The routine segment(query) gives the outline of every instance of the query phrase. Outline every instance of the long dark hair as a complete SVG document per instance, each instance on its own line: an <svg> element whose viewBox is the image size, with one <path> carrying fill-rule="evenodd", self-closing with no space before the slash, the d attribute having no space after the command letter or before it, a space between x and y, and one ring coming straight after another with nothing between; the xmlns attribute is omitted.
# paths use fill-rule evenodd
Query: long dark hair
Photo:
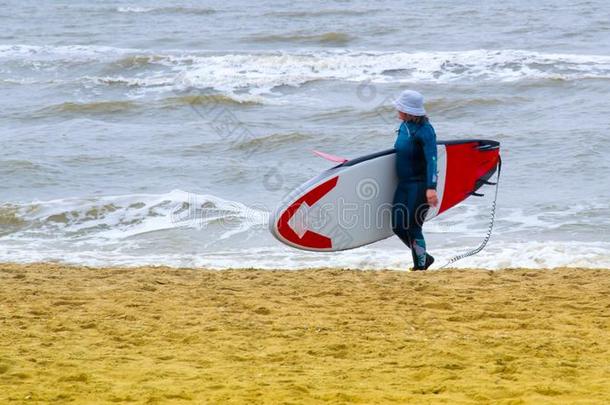
<svg viewBox="0 0 610 405"><path fill-rule="evenodd" d="M428 122L429 120L429 119L426 115L420 116L416 116L410 115L410 117L408 120L408 121L413 122L418 125L422 125Z"/></svg>

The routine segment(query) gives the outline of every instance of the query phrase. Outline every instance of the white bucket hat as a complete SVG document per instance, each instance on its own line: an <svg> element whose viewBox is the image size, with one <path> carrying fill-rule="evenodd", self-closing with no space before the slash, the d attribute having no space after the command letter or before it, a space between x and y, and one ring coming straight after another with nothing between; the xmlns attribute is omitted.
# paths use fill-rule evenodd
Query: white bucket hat
<svg viewBox="0 0 610 405"><path fill-rule="evenodd" d="M400 111L414 116L423 116L427 114L424 107L424 99L423 95L416 91L410 90L404 90L401 94L393 103L396 108Z"/></svg>

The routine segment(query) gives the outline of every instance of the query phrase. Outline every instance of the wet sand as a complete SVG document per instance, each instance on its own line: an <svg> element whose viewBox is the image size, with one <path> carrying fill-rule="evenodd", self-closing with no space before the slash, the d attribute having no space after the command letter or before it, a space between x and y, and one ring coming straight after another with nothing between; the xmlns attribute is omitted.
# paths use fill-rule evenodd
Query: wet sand
<svg viewBox="0 0 610 405"><path fill-rule="evenodd" d="M578 269L530 270L454 270L419 273L325 269L306 271L265 271L255 270L213 271L197 269L142 268L128 269L70 267L52 264L18 265L0 264L0 403L123 403L470 403L610 403L610 270Z"/></svg>

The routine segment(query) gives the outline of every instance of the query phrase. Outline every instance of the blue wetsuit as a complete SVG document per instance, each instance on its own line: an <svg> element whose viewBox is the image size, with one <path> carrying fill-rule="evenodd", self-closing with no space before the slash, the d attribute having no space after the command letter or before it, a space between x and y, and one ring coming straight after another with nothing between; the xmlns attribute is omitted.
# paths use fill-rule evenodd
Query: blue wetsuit
<svg viewBox="0 0 610 405"><path fill-rule="evenodd" d="M437 177L437 156L436 135L432 126L427 120L422 124L404 121L400 126L395 144L397 158L396 167L399 183L394 196L392 218L393 231L412 251L415 269L423 269L426 263L426 246L422 231L422 226L429 207L427 203L426 189L436 189Z"/></svg>

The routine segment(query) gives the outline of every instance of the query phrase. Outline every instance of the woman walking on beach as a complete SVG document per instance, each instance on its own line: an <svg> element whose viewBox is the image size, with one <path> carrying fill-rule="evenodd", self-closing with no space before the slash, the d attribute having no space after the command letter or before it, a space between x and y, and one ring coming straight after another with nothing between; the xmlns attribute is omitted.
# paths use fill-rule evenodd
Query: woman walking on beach
<svg viewBox="0 0 610 405"><path fill-rule="evenodd" d="M397 158L396 167L399 183L394 196L392 211L392 225L394 233L411 249L414 265L412 270L425 270L434 262L434 258L426 252L426 243L422 232L422 228L429 206L437 206L438 198L436 190L437 180L437 157L436 134L426 115L423 96L418 92L411 90L405 90L394 103L398 111L398 118L402 121L399 128L395 146Z"/></svg>

